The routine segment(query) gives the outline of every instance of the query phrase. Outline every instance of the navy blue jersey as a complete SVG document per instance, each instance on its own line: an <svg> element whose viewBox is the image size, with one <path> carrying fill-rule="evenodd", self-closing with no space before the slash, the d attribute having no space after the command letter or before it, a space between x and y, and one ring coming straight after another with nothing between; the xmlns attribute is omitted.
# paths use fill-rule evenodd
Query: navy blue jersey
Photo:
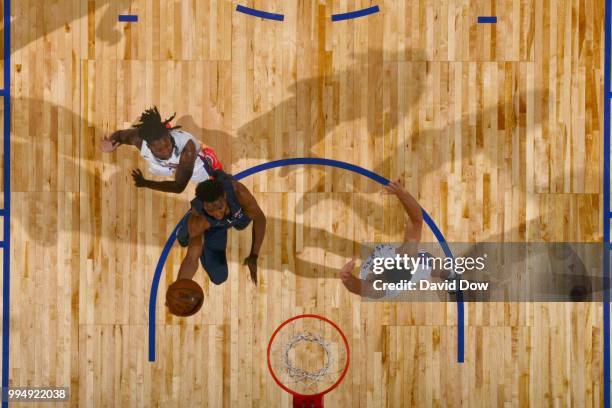
<svg viewBox="0 0 612 408"><path fill-rule="evenodd" d="M233 227L239 230L246 228L251 221L250 217L244 212L238 200L232 184L234 177L220 170L215 170L212 175L214 178L222 183L226 198L230 211L227 216L220 220L210 216L204 209L202 201L196 197L191 202L192 209L194 209L209 222L211 228L222 228L227 229Z"/></svg>

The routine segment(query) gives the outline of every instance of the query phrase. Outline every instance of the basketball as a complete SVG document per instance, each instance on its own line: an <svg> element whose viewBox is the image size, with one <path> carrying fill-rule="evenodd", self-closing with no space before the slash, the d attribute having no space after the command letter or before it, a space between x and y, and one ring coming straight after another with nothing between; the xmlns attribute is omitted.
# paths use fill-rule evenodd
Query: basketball
<svg viewBox="0 0 612 408"><path fill-rule="evenodd" d="M185 317L190 316L198 312L203 304L204 296L203 290L198 283L190 279L180 279L171 284L168 288L166 294L166 305L171 313L177 316Z"/></svg>

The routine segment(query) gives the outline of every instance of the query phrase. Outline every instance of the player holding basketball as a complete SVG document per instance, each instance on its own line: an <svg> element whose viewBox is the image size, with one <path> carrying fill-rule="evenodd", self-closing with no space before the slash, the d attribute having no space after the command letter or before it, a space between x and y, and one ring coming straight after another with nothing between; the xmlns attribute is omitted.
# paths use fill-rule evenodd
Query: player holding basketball
<svg viewBox="0 0 612 408"><path fill-rule="evenodd" d="M257 284L257 260L266 230L266 217L253 196L243 184L237 181L230 175L221 170L217 170L212 173L213 178L199 183L196 189L196 197L191 202L191 212L186 220L181 223L177 232L177 238L181 246L188 247L186 255L180 267L177 279L192 279L198 268L198 259L214 284L220 285L228 278L228 269L226 256L227 236L227 230L233 227L239 230L245 229L253 220L251 253L243 262L248 266L253 283Z"/></svg>
<svg viewBox="0 0 612 408"><path fill-rule="evenodd" d="M373 281L378 280L389 283L396 283L402 280L409 280L413 282L441 277L439 272L427 267L426 262L422 263L412 275L410 271L401 269L387 270L379 275L373 274L372 269L375 258L395 258L397 254L411 257L426 256L430 254L418 252L418 245L421 239L423 224L422 210L416 199L405 190L399 181L391 182L384 188L387 192L396 196L401 203L408 217L405 227L403 244L399 245L384 244L378 245L374 249L363 263L360 269L360 279L351 274L355 266L355 259L350 260L341 270L340 277L345 287L352 293L373 299L390 298L398 296L402 291L376 290Z"/></svg>
<svg viewBox="0 0 612 408"><path fill-rule="evenodd" d="M149 171L153 174L161 176L175 176L173 181L156 181L146 179L138 168L132 171L132 176L137 187L144 187L164 192L179 193L184 191L189 181L200 182L208 179L213 171L222 167L213 150L203 145L189 133L179 130L180 126L171 127L169 124L175 115L163 121L156 107L146 110L141 114L140 121L130 129L116 131L111 136L102 138L101 151L106 152L111 152L121 145L131 145L139 149L141 155L149 164Z"/></svg>

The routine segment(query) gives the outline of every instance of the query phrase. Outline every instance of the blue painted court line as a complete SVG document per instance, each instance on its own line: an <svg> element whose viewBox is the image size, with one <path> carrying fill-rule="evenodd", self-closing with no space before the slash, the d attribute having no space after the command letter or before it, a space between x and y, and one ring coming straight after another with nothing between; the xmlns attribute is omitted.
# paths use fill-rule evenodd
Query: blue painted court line
<svg viewBox="0 0 612 408"><path fill-rule="evenodd" d="M610 298L610 247L608 243L604 243L602 254L603 256L603 280L604 300L603 313L604 327L603 340L604 344L603 351L604 389L604 399L603 407L610 408L610 385L609 381L610 375Z"/></svg>
<svg viewBox="0 0 612 408"><path fill-rule="evenodd" d="M477 22L480 24L492 24L497 23L497 17L495 16L478 16L478 18Z"/></svg>
<svg viewBox="0 0 612 408"><path fill-rule="evenodd" d="M118 21L121 22L137 22L138 20L138 16L136 15L118 15Z"/></svg>
<svg viewBox="0 0 612 408"><path fill-rule="evenodd" d="M170 250L172 247L176 238L176 234L178 227L183 220L188 217L190 211L188 211L177 224L171 233L163 249L157 264L150 293L149 306L149 361L155 361L155 333L156 311L156 301L159 283L162 271Z"/></svg>
<svg viewBox="0 0 612 408"><path fill-rule="evenodd" d="M604 290L603 305L603 383L604 390L603 401L604 408L610 408L610 262L609 258L610 254L610 217L605 215L610 213L610 114L610 104L606 96L612 92L610 85L611 53L612 20L611 16L612 10L612 0L605 0L605 25L604 72L604 151L603 178L603 211L604 215L603 220L604 241L603 262L603 286Z"/></svg>
<svg viewBox="0 0 612 408"><path fill-rule="evenodd" d="M380 11L378 5L371 7L346 13L334 14L331 17L332 21L339 21L357 18L376 13Z"/></svg>
<svg viewBox="0 0 612 408"><path fill-rule="evenodd" d="M10 140L11 100L11 93L10 89L11 79L10 75L11 61L10 33L11 31L11 0L4 0L4 36L3 40L4 48L4 81L5 91L3 96L4 116L4 127L3 131L4 143L4 156L3 169L5 218L3 224L5 245L2 252L3 262L3 303L2 307L3 311L2 316L2 388L9 387L9 357L10 303L10 215L11 201L10 168L11 147ZM2 408L8 408L8 401L2 401Z"/></svg>
<svg viewBox="0 0 612 408"><path fill-rule="evenodd" d="M264 163L250 168L234 175L236 180L240 180L256 173L278 167L293 165L319 165L328 166L345 169L362 175L371 179L383 185L387 185L389 180L373 172L352 164L340 161L322 158L291 158ZM176 233L179 223L173 230L166 243L159 258L154 275L150 293L149 306L149 362L155 361L155 348L156 298L163 268L170 250L176 238ZM463 299L460 291L457 298L458 314L458 349L457 354L459 363L464 362L464 352ZM454 257L443 235L433 220L423 208L422 210L424 221L427 223L447 257ZM189 211L183 217L181 221L189 215Z"/></svg>
<svg viewBox="0 0 612 408"><path fill-rule="evenodd" d="M284 21L284 14L280 14L272 13L254 9L237 4L236 11L249 15L265 19L273 20L278 21Z"/></svg>

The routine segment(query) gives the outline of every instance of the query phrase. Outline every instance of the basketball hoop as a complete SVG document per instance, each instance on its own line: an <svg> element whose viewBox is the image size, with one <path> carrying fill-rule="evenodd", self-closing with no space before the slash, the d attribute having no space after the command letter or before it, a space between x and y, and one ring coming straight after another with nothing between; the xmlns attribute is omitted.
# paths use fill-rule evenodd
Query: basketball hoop
<svg viewBox="0 0 612 408"><path fill-rule="evenodd" d="M275 330L270 339L267 351L268 368L273 378L278 385L287 392L293 395L293 408L323 408L323 396L337 387L344 378L348 370L350 357L348 342L342 330L333 322L325 317L313 314L302 314L289 319L284 322Z"/></svg>

